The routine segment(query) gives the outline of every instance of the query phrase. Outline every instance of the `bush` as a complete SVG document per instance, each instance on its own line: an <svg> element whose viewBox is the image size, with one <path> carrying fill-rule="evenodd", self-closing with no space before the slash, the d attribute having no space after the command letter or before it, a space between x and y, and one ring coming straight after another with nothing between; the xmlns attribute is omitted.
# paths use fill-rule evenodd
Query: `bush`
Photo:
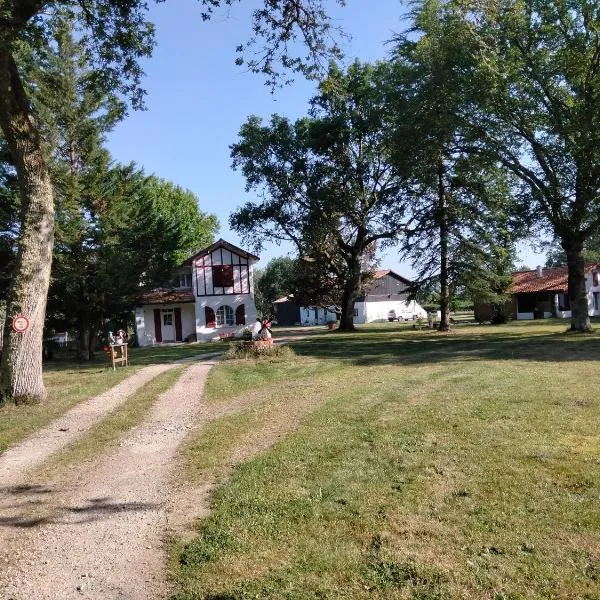
<svg viewBox="0 0 600 600"><path fill-rule="evenodd" d="M263 359L290 360L296 356L292 348L286 345L279 345L275 344L269 347L258 347L240 342L232 344L225 355L225 359Z"/></svg>
<svg viewBox="0 0 600 600"><path fill-rule="evenodd" d="M504 324L508 323L509 319L507 314L503 313L497 313L492 316L490 323L494 325Z"/></svg>

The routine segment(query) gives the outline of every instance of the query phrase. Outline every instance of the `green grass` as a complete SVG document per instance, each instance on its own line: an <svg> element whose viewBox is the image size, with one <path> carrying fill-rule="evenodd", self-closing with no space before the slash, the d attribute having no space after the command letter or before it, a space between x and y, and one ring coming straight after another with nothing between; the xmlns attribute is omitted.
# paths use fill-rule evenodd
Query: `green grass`
<svg viewBox="0 0 600 600"><path fill-rule="evenodd" d="M108 414L94 426L90 430L85 436L54 456L41 467L40 471L43 476L60 474L78 465L91 461L122 437L135 426L141 422L160 395L172 387L184 370L184 366L173 368L159 375L147 383L121 405Z"/></svg>
<svg viewBox="0 0 600 600"><path fill-rule="evenodd" d="M259 423L272 406L280 412L306 401L316 403L297 428L264 453L239 465L214 494L212 514L198 523L198 536L190 542L175 544L170 564L180 600L391 598L600 599L600 407L597 378L600 336L565 334L565 323L543 322L491 327L463 326L448 335L394 326L365 327L357 334L326 333L292 345L301 356L290 362L269 365L248 361L219 364L212 372L206 389L211 402L223 402L260 391L266 399L261 408L214 422L204 441L200 435L187 459L198 465L196 480L218 467L219 455ZM218 448L207 463L212 440Z"/></svg>

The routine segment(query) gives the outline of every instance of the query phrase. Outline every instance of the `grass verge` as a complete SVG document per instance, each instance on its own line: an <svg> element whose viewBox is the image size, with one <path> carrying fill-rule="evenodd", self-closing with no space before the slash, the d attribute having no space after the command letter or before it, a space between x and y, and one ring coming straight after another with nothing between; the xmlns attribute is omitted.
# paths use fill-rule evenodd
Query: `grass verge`
<svg viewBox="0 0 600 600"><path fill-rule="evenodd" d="M272 403L296 404L300 394L316 399L317 409L304 417L299 428L264 453L239 465L214 494L212 514L199 523L197 539L173 548L171 567L178 590L176 600L430 598L594 599L600 597L600 429L596 377L599 336L570 336L553 324L544 326L466 327L450 337L426 332L371 331L298 342L294 347L306 356L286 365L264 365L249 361L219 365L210 384L214 400L222 402L263 385ZM217 438L226 441L228 422L223 421ZM240 416L242 428L250 423Z"/></svg>

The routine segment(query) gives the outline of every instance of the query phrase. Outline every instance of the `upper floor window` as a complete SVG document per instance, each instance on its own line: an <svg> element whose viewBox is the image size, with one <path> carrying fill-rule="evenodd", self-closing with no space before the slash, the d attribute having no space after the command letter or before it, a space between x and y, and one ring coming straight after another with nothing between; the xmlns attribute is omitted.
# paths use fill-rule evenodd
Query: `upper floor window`
<svg viewBox="0 0 600 600"><path fill-rule="evenodd" d="M592 276L592 283L593 287L596 287L600 285L600 272L598 271L593 271Z"/></svg>
<svg viewBox="0 0 600 600"><path fill-rule="evenodd" d="M216 265L212 267L213 287L233 287L234 284L233 267L232 265Z"/></svg>
<svg viewBox="0 0 600 600"><path fill-rule="evenodd" d="M224 326L222 325L230 326L234 326L234 313L232 307L227 305L223 305L218 308L216 312L216 322L217 326Z"/></svg>
<svg viewBox="0 0 600 600"><path fill-rule="evenodd" d="M192 273L185 273L183 274L179 274L175 276L174 283L174 287L179 288L192 288Z"/></svg>

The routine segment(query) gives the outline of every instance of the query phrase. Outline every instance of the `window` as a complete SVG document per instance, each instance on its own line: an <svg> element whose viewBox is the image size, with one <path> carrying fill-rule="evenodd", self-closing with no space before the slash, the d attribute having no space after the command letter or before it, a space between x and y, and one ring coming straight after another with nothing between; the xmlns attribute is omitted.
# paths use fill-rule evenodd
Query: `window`
<svg viewBox="0 0 600 600"><path fill-rule="evenodd" d="M593 287L596 287L600 285L600 272L596 271L594 271L593 274L593 281L592 283Z"/></svg>
<svg viewBox="0 0 600 600"><path fill-rule="evenodd" d="M354 310L354 317L358 317L359 315L359 311L356 307Z"/></svg>
<svg viewBox="0 0 600 600"><path fill-rule="evenodd" d="M233 269L232 265L218 265L212 267L213 287L232 287L234 284Z"/></svg>
<svg viewBox="0 0 600 600"><path fill-rule="evenodd" d="M599 312L600 308L600 292L593 292L593 298L594 310Z"/></svg>
<svg viewBox="0 0 600 600"><path fill-rule="evenodd" d="M230 326L234 326L234 313L232 308L227 305L223 305L217 309L216 314L216 322L217 326L224 326L222 325Z"/></svg>
<svg viewBox="0 0 600 600"><path fill-rule="evenodd" d="M173 312L163 312L163 325L166 326L172 326L173 324Z"/></svg>
<svg viewBox="0 0 600 600"><path fill-rule="evenodd" d="M186 273L184 274L180 274L175 277L174 283L174 287L179 288L192 288L192 277L191 273Z"/></svg>
<svg viewBox="0 0 600 600"><path fill-rule="evenodd" d="M559 293L558 295L559 311L566 311L570 310L570 304L568 294L564 293Z"/></svg>

